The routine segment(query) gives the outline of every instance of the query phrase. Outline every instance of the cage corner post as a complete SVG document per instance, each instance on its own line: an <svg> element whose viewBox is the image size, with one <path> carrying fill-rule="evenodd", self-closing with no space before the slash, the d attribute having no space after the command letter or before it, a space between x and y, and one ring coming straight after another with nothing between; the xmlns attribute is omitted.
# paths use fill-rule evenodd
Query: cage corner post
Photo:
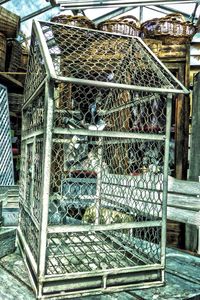
<svg viewBox="0 0 200 300"><path fill-rule="evenodd" d="M38 293L37 295L38 299L42 299L43 282L44 280L46 265L46 253L48 221L49 198L50 192L50 185L51 163L51 153L52 137L53 115L53 105L54 85L52 81L48 78L45 83L45 105L44 124L45 128L44 135L43 164L42 188L41 205L40 227L39 250L39 256L37 268L38 274Z"/></svg>
<svg viewBox="0 0 200 300"><path fill-rule="evenodd" d="M166 117L166 125L165 146L165 156L164 160L163 185L163 197L162 218L162 228L161 249L161 263L164 270L166 263L166 244L167 218L167 203L168 183L168 172L169 154L170 134L171 125L172 105L172 95L170 92L167 96ZM164 283L165 277L164 272L162 273L163 277L162 279Z"/></svg>

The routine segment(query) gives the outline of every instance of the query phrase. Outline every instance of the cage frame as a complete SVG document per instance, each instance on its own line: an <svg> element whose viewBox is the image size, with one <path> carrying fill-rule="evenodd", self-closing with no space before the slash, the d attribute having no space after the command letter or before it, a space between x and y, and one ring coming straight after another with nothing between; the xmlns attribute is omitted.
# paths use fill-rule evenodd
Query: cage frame
<svg viewBox="0 0 200 300"><path fill-rule="evenodd" d="M35 145L37 136L44 134L43 163L41 213L41 217L39 227L36 221L39 232L39 251L38 262L37 264L26 241L26 238L19 226L17 232L17 243L21 252L28 271L31 282L38 299L64 299L97 294L101 293L116 292L135 288L139 289L154 286L160 286L164 284L165 279L164 275L165 263L166 233L167 197L169 144L170 136L172 101L172 94L177 94L181 93L188 94L188 90L178 81L158 59L139 37L135 37L151 54L180 87L180 89L169 89L113 83L60 76L56 75L51 56L50 56L40 24L47 22L33 21L33 30L39 42L39 47L44 59L45 69L47 73L45 77L39 86L23 105L24 110L45 86L45 91L44 104L46 108L46 114L44 118L45 128L39 130L32 133L25 134L22 139L27 145L32 143ZM47 242L47 234L57 233L82 232L94 232L108 230L115 230L120 228L122 224L96 225L69 225L54 226L48 225L49 194L50 186L51 160L51 145L54 134L69 134L88 135L99 137L128 138L160 141L164 141L165 145L164 173L163 184L162 220L126 223L123 229L130 229L140 227L148 227L152 226L161 227L162 232L161 245L161 264L138 266L120 269L121 274L118 274L119 269L112 269L99 271L80 272L70 273L63 275L45 275ZM100 87L116 88L157 93L167 95L166 118L166 134L152 134L124 132L112 132L96 131L81 129L59 129L53 130L53 118L54 84L59 82L72 83ZM81 279L87 288L80 290L76 290L67 292L67 288L72 279ZM117 273L118 279L126 283L107 286L107 280L108 276L115 278ZM94 277L101 281L100 287L92 288L88 284L87 279ZM131 283L127 280L128 276L141 278L139 282ZM59 292L55 287L59 284L65 286ZM26 213L32 218L31 214L27 209ZM73 27L64 25L60 23L60 26ZM94 31L91 29L85 29L83 30ZM48 24L56 24L49 21ZM121 34L113 34L122 36Z"/></svg>

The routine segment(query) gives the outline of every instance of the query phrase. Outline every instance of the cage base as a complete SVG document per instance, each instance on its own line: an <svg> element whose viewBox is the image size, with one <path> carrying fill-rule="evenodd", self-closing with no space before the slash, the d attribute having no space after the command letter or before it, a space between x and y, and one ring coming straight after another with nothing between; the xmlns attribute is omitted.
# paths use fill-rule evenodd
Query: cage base
<svg viewBox="0 0 200 300"><path fill-rule="evenodd" d="M46 275L40 283L34 273L29 258L23 245L23 241L19 235L18 240L19 248L21 249L22 255L29 273L30 279L34 289L37 293L36 287L40 284L42 293L36 299L69 299L82 296L102 294L107 293L118 292L126 290L159 286L164 285L163 274L164 272L162 267L157 265L148 267L144 263L140 262L141 269L136 269L128 268L128 263L129 259L127 257L128 254L126 249L126 259L121 263L124 264L124 268L114 269L99 270L83 273L76 270L77 274L74 272L72 275L73 265L71 265L71 269L69 274L58 274ZM104 253L113 261L113 259L121 258L119 249L113 242L112 244L105 239L105 244L102 243L102 234L98 233L95 237L96 243L93 242L95 246L95 250L98 251L104 249ZM71 259L77 257L75 253L65 252L68 245L68 250L70 244L66 245L66 249L62 248L63 251L69 259L71 254ZM135 264L134 259L138 261L138 257L134 257L132 252L132 257L133 263L131 267ZM56 257L60 259L59 253L55 253L54 262ZM98 243L101 243L101 249L97 247ZM85 248L88 243L88 238L87 241L83 246ZM88 246L91 247L91 240ZM80 260L84 259L82 256ZM76 243L78 241L76 237ZM113 247L111 250L111 244ZM126 266L128 270L125 270ZM109 247L109 252L107 251Z"/></svg>

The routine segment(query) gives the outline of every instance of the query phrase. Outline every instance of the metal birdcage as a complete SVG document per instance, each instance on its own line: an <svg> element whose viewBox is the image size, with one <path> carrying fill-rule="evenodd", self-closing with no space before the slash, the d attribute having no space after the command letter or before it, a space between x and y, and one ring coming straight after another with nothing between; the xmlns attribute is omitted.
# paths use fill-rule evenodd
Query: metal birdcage
<svg viewBox="0 0 200 300"><path fill-rule="evenodd" d="M21 213L18 234L18 243L24 257L38 299L64 299L84 295L123 290L127 289L162 285L164 281L166 224L166 208L171 106L172 93L189 93L147 47L140 38L53 23L34 22L33 26L28 73L26 80L25 97L23 108L22 143L21 178Z"/></svg>

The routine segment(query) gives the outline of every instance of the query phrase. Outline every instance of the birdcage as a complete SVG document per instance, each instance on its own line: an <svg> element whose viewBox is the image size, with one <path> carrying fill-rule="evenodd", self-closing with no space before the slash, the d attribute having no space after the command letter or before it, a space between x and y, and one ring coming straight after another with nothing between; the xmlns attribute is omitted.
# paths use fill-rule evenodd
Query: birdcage
<svg viewBox="0 0 200 300"><path fill-rule="evenodd" d="M33 22L33 28L23 110L20 203L21 211L18 232L18 243L29 271L30 278L38 299L64 299L93 294L162 285L164 281L166 225L166 207L171 105L172 93L189 93L147 47L140 38L53 23Z"/></svg>

